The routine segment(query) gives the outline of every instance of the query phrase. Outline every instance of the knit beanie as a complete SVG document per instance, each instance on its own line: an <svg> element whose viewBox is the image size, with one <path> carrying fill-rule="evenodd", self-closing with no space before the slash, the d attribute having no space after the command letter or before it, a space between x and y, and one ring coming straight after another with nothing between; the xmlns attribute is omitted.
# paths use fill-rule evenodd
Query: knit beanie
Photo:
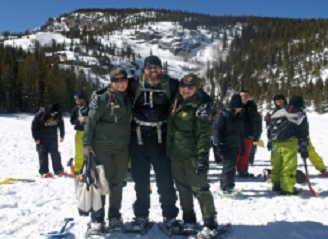
<svg viewBox="0 0 328 239"><path fill-rule="evenodd" d="M243 108L243 105L241 97L239 94L234 94L236 95L233 95L229 103L227 108Z"/></svg>

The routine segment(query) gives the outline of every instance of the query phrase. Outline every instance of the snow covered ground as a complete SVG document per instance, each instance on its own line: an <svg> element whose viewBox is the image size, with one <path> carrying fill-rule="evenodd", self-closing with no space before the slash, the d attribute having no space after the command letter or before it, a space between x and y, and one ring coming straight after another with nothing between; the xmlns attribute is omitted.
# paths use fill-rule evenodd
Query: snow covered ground
<svg viewBox="0 0 328 239"><path fill-rule="evenodd" d="M73 184L73 180L69 178L41 179L38 174L38 159L34 143L31 136L30 127L33 115L27 114L0 115L1 132L0 143L0 181L6 178L20 178L35 179L36 183L17 183L0 185L0 239L21 238L42 238L39 233L61 229L63 218L72 217L76 220L67 239L82 238L89 218L80 218L77 211ZM312 238L328 238L328 178L319 178L314 167L309 163L312 187L321 195L317 198L311 197L304 199L297 197L271 197L267 190L268 184L263 182L263 178L254 179L237 179L236 188L243 189L247 198L243 200L220 199L215 195L215 202L218 214L217 218L220 224L231 223L234 230L228 239L287 238L307 239ZM328 151L327 142L328 128L327 124L328 115L320 116L311 112L309 115L311 138L316 149L328 165ZM65 116L66 132L65 141L60 146L63 167L69 172L66 162L69 158L74 156L74 138L75 132L69 122L69 118ZM133 218L132 204L135 199L134 183L130 183L124 189L122 215L125 222ZM157 192L154 175L152 174L151 185L152 189L150 218L157 222L163 221ZM262 173L263 168L270 168L270 153L265 149L259 149L256 157L255 164L249 171L256 174ZM113 234L109 238L148 238L168 238L155 226L144 236L134 234ZM211 182L211 190L215 191L219 186L219 180L222 167L216 165L212 160L209 175ZM199 222L201 222L201 216L199 206L195 202L195 208ZM296 185L306 190L305 195L311 195L307 185ZM299 169L303 169L303 163L299 159ZM179 218L183 217L180 212Z"/></svg>

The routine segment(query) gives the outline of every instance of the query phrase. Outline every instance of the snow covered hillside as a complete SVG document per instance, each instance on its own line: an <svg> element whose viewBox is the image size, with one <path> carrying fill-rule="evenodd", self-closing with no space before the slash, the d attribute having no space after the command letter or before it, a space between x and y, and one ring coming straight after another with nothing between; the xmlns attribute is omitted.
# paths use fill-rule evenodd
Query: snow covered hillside
<svg viewBox="0 0 328 239"><path fill-rule="evenodd" d="M63 218L72 217L76 220L67 239L82 238L89 218L78 217L72 178L41 179L38 174L38 158L34 143L31 136L30 127L33 115L27 114L0 115L1 130L0 147L0 181L6 178L14 178L35 179L36 183L18 183L0 185L0 239L43 238L38 234L61 229ZM309 163L312 187L321 195L317 198L312 196L306 185L295 185L305 190L306 198L294 197L272 197L268 189L269 185L263 181L263 177L256 179L237 179L236 188L244 190L247 199L241 200L221 199L215 195L215 202L218 214L217 216L219 224L232 223L234 232L227 238L232 239L274 239L279 238L316 239L327 238L328 232L328 222L327 218L328 210L328 178L320 178L313 166ZM326 146L328 131L327 121L328 115L319 116L318 114L308 114L310 125L311 138L318 153L323 157L327 166L328 163L328 147ZM74 156L74 138L75 132L69 122L69 118L65 116L66 132L65 141L60 146L63 167L69 172L66 162L69 158ZM130 182L124 190L122 214L124 221L130 220L134 217L132 209L132 204L135 199L134 183ZM152 189L150 219L158 222L162 221L161 211L155 181L155 175L152 174L151 185ZM251 173L260 174L264 168L270 168L270 155L268 151L260 148L256 156L255 165L249 169ZM144 236L131 234L127 235L116 233L109 237L122 239L133 238L155 238L162 239L167 238L156 225ZM217 165L212 160L209 175L212 193L218 188L222 167ZM201 213L197 202L195 207L198 221L201 222ZM299 169L303 170L303 163L299 160ZM265 140L265 132L261 138ZM183 217L180 212L179 218Z"/></svg>
<svg viewBox="0 0 328 239"><path fill-rule="evenodd" d="M208 27L196 24L197 29L184 28L180 22L170 21L151 21L160 13L152 12L143 12L132 14L120 18L116 15L106 15L100 12L75 12L59 18L50 20L44 25L37 28L21 38L4 40L3 45L34 52L39 47L49 47L49 52L45 53L47 57L57 56L62 68L73 65L79 70L84 70L85 74L95 81L96 77L102 84L107 84L110 79L108 74L91 68L96 65L107 71L109 62L113 67L120 67L126 69L130 75L138 76L143 66L143 59L151 54L159 56L165 65L165 71L171 76L179 79L189 72L199 73L203 77L205 70L205 62L226 58L228 47L236 35L241 35L243 25L239 23L209 30ZM109 31L104 28L112 24L118 24L117 29ZM143 23L138 24L141 19L145 19ZM73 31L78 31L75 35L71 35ZM188 18L181 21L189 21Z"/></svg>

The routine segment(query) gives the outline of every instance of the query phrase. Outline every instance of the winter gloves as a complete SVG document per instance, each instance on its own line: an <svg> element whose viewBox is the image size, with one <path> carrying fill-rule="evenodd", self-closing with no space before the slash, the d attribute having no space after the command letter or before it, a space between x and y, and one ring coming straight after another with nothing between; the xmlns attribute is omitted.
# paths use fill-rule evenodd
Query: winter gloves
<svg viewBox="0 0 328 239"><path fill-rule="evenodd" d="M202 152L197 154L197 162L195 168L196 175L197 174L206 174L209 168L209 164L208 160L209 156L208 153L204 152Z"/></svg>
<svg viewBox="0 0 328 239"><path fill-rule="evenodd" d="M92 145L84 145L82 149L82 154L84 159L87 160L89 156L89 155L91 152L94 157L96 157L96 156L91 146Z"/></svg>
<svg viewBox="0 0 328 239"><path fill-rule="evenodd" d="M305 141L300 141L299 144L299 150L298 150L301 155L301 156L304 160L305 157L305 159L309 157L308 149L307 149L308 147L308 143Z"/></svg>
<svg viewBox="0 0 328 239"><path fill-rule="evenodd" d="M301 157L304 158L308 158L309 156L309 154L307 148L301 148L300 151Z"/></svg>
<svg viewBox="0 0 328 239"><path fill-rule="evenodd" d="M268 151L271 151L272 145L271 141L268 141L267 146Z"/></svg>

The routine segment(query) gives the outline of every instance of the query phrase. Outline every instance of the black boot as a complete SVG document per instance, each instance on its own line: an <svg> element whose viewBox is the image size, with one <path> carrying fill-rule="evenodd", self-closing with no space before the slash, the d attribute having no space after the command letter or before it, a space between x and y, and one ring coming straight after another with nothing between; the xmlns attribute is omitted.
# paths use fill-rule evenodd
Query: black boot
<svg viewBox="0 0 328 239"><path fill-rule="evenodd" d="M194 211L193 210L191 211L183 212L183 219L184 223L196 223L196 216Z"/></svg>
<svg viewBox="0 0 328 239"><path fill-rule="evenodd" d="M204 227L206 227L210 229L210 230L217 229L218 225L218 224L215 217L211 217L209 218L203 218L204 222Z"/></svg>
<svg viewBox="0 0 328 239"><path fill-rule="evenodd" d="M274 183L272 187L272 191L277 192L281 191L280 183Z"/></svg>
<svg viewBox="0 0 328 239"><path fill-rule="evenodd" d="M113 208L109 208L108 219L109 217L109 230L115 230L117 231L122 230L123 224L123 223L119 209Z"/></svg>

